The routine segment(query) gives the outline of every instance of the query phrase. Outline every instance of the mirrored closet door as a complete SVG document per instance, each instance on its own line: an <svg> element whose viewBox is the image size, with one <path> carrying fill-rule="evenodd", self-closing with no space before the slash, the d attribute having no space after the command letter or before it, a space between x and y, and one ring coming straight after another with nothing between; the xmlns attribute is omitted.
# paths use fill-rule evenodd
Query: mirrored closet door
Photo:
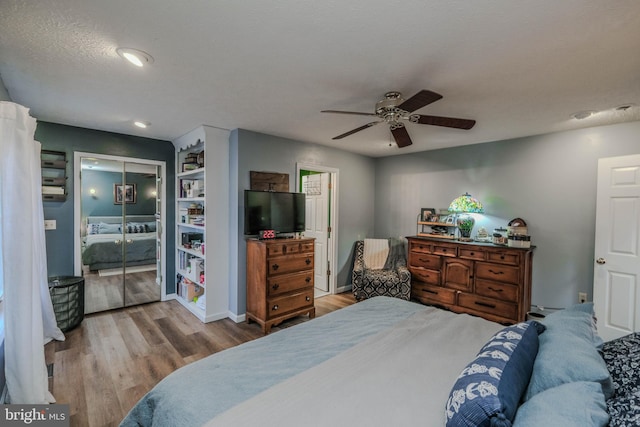
<svg viewBox="0 0 640 427"><path fill-rule="evenodd" d="M78 237L76 253L76 274L85 277L85 313L92 313L160 300L163 295L163 256L162 219L163 215L162 184L163 165L159 162L152 162L139 159L128 159L84 153L76 153L76 166L79 170L76 198L76 220Z"/></svg>

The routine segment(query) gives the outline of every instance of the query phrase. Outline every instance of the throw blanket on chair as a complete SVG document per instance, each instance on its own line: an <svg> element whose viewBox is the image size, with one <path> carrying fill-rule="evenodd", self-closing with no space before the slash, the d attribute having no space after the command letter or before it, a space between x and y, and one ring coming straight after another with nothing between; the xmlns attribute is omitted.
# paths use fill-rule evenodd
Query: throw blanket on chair
<svg viewBox="0 0 640 427"><path fill-rule="evenodd" d="M365 267L371 269L384 269L389 253L389 243L388 239L364 239L364 248L363 259Z"/></svg>

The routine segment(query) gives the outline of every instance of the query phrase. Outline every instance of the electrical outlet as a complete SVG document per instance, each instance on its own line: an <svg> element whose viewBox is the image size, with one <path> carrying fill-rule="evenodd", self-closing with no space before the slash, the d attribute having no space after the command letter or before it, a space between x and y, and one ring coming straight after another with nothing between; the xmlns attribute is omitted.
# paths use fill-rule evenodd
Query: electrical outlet
<svg viewBox="0 0 640 427"><path fill-rule="evenodd" d="M579 292L578 295L578 299L579 303L583 303L587 302L587 293L585 292Z"/></svg>

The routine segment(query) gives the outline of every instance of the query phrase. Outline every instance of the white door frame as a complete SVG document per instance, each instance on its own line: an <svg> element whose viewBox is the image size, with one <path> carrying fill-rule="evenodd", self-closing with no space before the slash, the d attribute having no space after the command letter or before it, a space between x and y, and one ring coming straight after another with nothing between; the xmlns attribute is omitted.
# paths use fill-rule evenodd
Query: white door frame
<svg viewBox="0 0 640 427"><path fill-rule="evenodd" d="M331 249L328 259L331 270L329 278L329 293L334 294L338 293L337 282L337 270L338 226L338 213L339 209L338 205L339 177L339 169L322 165L302 162L296 163L296 193L300 188L300 170L306 170L320 172L327 172L331 174L331 182L332 188L330 200L330 223L331 231L329 241L327 247Z"/></svg>
<svg viewBox="0 0 640 427"><path fill-rule="evenodd" d="M74 275L78 276L82 276L81 250L81 184L80 176L81 172L81 158L86 157L108 160L146 164L162 167L160 176L161 180L161 192L157 196L161 201L161 219L160 224L161 236L161 251L160 256L162 261L161 276L161 301L167 301L166 286L166 265L167 261L166 254L166 192L166 162L162 161L129 157L102 154L76 151L74 153Z"/></svg>

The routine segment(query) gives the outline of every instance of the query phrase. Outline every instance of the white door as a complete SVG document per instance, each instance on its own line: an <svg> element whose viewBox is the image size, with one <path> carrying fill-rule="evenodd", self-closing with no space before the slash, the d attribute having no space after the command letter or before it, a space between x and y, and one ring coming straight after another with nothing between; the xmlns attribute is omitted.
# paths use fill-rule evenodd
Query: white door
<svg viewBox="0 0 640 427"><path fill-rule="evenodd" d="M602 158L598 163L594 279L594 303L598 324L598 331L602 338L606 341L634 332L640 331L640 169L640 154L622 157Z"/></svg>
<svg viewBox="0 0 640 427"><path fill-rule="evenodd" d="M302 187L303 191L306 195L305 220L305 237L310 237L315 238L315 258L314 263L315 267L314 284L315 288L320 291L325 292L329 292L329 285L327 272L329 268L328 263L328 254L329 200L329 173L320 173L302 177Z"/></svg>

